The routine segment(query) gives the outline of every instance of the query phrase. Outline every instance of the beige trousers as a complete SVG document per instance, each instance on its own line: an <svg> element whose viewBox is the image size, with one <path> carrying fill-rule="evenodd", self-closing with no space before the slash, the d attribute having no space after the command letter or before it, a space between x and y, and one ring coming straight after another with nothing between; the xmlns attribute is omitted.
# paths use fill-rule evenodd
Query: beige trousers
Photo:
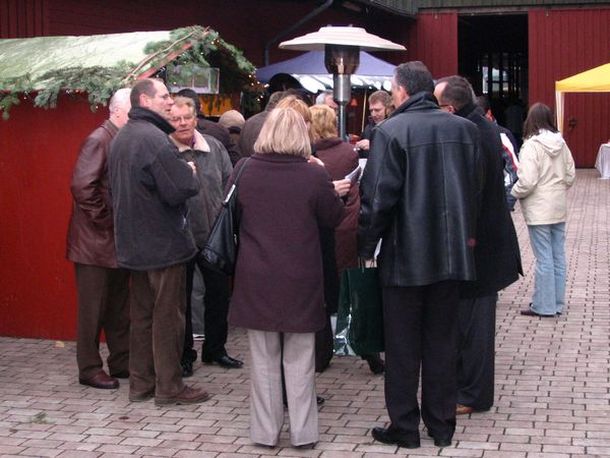
<svg viewBox="0 0 610 458"><path fill-rule="evenodd" d="M315 333L283 333L248 330L252 366L250 376L251 381L250 404L250 437L253 442L274 447L278 442L280 433L284 420L284 412L282 396L281 369L282 364L284 371L290 428L290 440L293 447L319 441L318 420L315 387Z"/></svg>

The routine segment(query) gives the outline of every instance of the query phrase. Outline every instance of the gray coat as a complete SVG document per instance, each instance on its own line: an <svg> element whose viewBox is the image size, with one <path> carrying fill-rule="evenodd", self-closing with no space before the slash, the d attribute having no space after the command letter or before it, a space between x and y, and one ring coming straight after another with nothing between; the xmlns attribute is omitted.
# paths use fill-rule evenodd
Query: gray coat
<svg viewBox="0 0 610 458"><path fill-rule="evenodd" d="M111 144L108 162L114 216L116 248L119 266L140 271L159 269L185 262L195 255L196 249L187 218L186 200L198 192L199 184L190 167L180 156L177 149L167 135L174 130L168 122L153 111L139 107L130 110L128 123L121 129Z"/></svg>
<svg viewBox="0 0 610 458"><path fill-rule="evenodd" d="M209 135L203 135L196 131L192 149L172 138L179 150L182 157L187 161L195 162L197 170L197 176L201 186L198 194L188 199L187 204L189 211L189 218L192 232L198 247L202 248L209 236L212 226L221 207L224 196L224 189L233 169L227 150L220 141Z"/></svg>

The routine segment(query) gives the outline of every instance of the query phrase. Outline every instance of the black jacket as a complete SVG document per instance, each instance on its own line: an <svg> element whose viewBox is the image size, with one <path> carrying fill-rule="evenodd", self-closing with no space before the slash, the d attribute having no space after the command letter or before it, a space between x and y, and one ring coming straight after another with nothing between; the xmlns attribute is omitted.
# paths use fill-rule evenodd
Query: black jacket
<svg viewBox="0 0 610 458"><path fill-rule="evenodd" d="M441 111L430 93L416 93L395 110L391 116L373 131L372 149L361 183L361 211L359 223L359 255L371 259L379 238L384 238L379 259L380 277L383 287L399 287L427 285L447 280L475 280L475 269L473 248L474 242L478 192L479 148L478 132L475 125L468 121Z"/></svg>
<svg viewBox="0 0 610 458"><path fill-rule="evenodd" d="M491 295L515 282L522 271L519 247L515 229L508 208L505 197L502 154L503 149L498 128L495 124L485 118L483 111L473 103L462 108L456 114L469 120L478 127L481 141L481 150L484 166L484 182L481 195L479 213L477 223L477 237L475 249L475 257L477 281L463 285L462 292L463 297L479 297Z"/></svg>
<svg viewBox="0 0 610 458"><path fill-rule="evenodd" d="M190 166L179 155L178 150L167 135L174 130L168 122L153 111L139 107L131 108L128 122L119 132L111 144L109 159L109 173L114 215L116 248L119 266L135 270L149 270L162 268L188 261L197 252L189 226L185 202L199 191L199 183Z"/></svg>

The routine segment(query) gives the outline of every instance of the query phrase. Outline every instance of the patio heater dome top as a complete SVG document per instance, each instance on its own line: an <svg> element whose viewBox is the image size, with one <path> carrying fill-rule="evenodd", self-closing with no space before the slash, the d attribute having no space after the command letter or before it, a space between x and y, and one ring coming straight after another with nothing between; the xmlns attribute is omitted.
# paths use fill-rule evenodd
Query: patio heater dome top
<svg viewBox="0 0 610 458"><path fill-rule="evenodd" d="M327 45L351 46L358 47L362 50L369 51L386 51L390 50L401 51L407 50L404 46L382 38L376 35L368 33L363 27L341 26L326 26L320 28L317 32L313 32L281 43L278 47L282 49L307 51L314 50L324 50Z"/></svg>

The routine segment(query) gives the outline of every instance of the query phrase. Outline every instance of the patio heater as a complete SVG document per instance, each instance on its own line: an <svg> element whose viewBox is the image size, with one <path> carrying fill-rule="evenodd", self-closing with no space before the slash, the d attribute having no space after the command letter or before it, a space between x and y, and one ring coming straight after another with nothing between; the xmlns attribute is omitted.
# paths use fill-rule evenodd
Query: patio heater
<svg viewBox="0 0 610 458"><path fill-rule="evenodd" d="M403 46L369 33L364 28L348 26L328 26L320 28L317 32L311 33L280 43L279 48L283 49L308 51L315 50L325 50L325 67L333 76L333 96L339 107L339 137L346 140L346 107L351 99L351 83L350 76L357 70L359 63L359 50L372 51L391 50L396 51L407 50Z"/></svg>

